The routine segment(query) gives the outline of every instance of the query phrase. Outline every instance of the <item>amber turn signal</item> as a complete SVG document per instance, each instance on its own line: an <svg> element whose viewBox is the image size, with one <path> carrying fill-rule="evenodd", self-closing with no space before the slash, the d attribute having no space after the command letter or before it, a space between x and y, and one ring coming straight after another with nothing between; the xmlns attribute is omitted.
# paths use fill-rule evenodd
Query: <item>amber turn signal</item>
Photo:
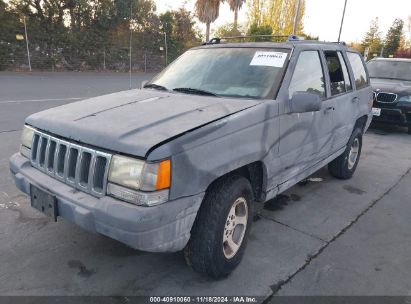
<svg viewBox="0 0 411 304"><path fill-rule="evenodd" d="M158 165L157 179L156 186L156 190L160 190L170 188L171 182L171 164L170 160L163 160L165 161L161 161Z"/></svg>

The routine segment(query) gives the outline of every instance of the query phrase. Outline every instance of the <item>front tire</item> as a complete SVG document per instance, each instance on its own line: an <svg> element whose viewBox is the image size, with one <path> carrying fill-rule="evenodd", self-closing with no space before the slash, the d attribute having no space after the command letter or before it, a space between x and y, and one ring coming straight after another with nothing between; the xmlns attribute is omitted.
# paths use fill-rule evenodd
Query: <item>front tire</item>
<svg viewBox="0 0 411 304"><path fill-rule="evenodd" d="M350 179L353 175L357 167L360 158L362 147L362 131L359 129L355 129L351 136L344 153L334 160L328 165L328 169L331 175L339 179Z"/></svg>
<svg viewBox="0 0 411 304"><path fill-rule="evenodd" d="M253 214L253 194L251 186L249 182L246 178L239 176L231 176L218 182L208 190L203 201L192 230L190 240L184 251L187 264L195 271L206 274L214 278L220 278L229 275L238 265L241 261L243 256L252 222Z"/></svg>

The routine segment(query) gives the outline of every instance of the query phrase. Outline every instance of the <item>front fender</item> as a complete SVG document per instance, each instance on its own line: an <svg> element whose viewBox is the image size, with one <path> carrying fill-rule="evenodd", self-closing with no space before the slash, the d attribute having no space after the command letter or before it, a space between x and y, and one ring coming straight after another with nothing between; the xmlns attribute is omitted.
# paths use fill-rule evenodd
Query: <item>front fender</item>
<svg viewBox="0 0 411 304"><path fill-rule="evenodd" d="M278 160L279 128L278 103L271 100L227 117L223 119L184 135L155 150L149 157L153 159L159 159L168 154L172 155L172 181L170 195L171 199L183 196L187 196L205 191L212 182L218 178L243 166L259 161L265 163L270 162L270 166L264 165L265 176L270 176L276 169L275 159Z"/></svg>

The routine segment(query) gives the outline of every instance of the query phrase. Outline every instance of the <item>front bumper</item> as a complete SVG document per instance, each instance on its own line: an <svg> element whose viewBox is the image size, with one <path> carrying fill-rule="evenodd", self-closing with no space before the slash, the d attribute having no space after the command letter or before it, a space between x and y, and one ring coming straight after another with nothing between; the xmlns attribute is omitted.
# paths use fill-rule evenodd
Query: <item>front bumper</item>
<svg viewBox="0 0 411 304"><path fill-rule="evenodd" d="M378 122L396 125L403 126L410 126L411 124L411 111L407 111L397 108L385 108L377 105L374 107L381 108L381 115L379 116L374 116L373 120L374 122Z"/></svg>
<svg viewBox="0 0 411 304"><path fill-rule="evenodd" d="M190 238L190 232L203 197L204 193L167 202L161 205L150 207L143 207L123 202L108 196L98 198L77 190L51 177L32 167L29 160L17 152L10 159L10 170L15 180L16 186L26 194L30 195L30 183L55 195L57 199L58 211L59 215L89 231L100 233L124 243L135 249L153 252L175 252L183 249Z"/></svg>

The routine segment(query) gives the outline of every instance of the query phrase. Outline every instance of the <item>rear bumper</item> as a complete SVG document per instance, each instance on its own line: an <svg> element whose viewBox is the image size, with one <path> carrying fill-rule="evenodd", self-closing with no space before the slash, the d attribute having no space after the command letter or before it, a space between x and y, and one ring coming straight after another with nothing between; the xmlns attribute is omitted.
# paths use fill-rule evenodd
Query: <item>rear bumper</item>
<svg viewBox="0 0 411 304"><path fill-rule="evenodd" d="M30 183L55 195L57 199L58 211L59 215L89 231L100 233L124 243L135 249L153 252L175 252L184 248L190 237L190 232L203 197L204 193L167 202L161 205L150 207L143 207L123 202L108 196L98 198L79 191L51 177L32 167L28 159L17 153L10 158L10 170L15 180L16 186L23 192L30 195Z"/></svg>

